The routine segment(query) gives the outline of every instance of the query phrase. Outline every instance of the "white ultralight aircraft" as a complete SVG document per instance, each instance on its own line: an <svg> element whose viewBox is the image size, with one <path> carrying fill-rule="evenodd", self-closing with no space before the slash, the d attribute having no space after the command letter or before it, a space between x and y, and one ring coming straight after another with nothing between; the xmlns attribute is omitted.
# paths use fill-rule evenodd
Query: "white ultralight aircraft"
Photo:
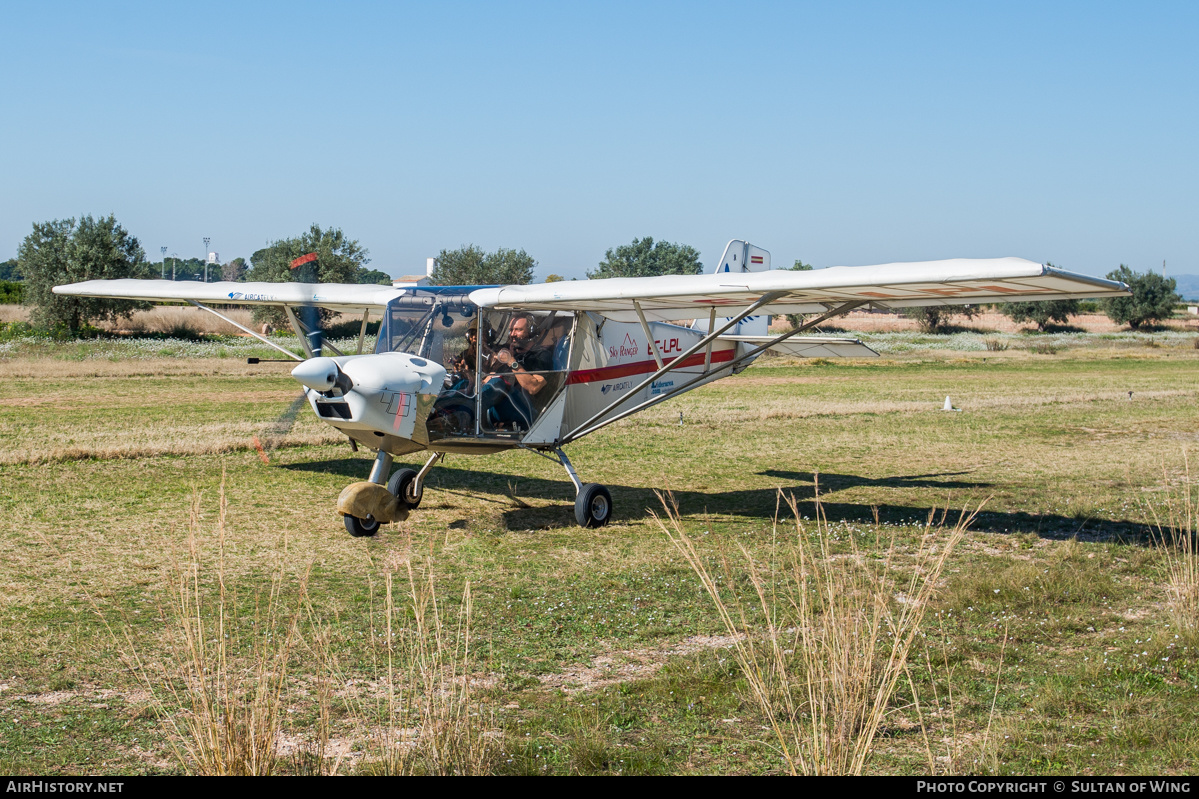
<svg viewBox="0 0 1199 799"><path fill-rule="evenodd" d="M730 241L714 274L610 279L492 287L393 287L300 283L204 283L155 280L93 280L53 288L55 294L165 302L185 301L220 317L300 362L292 371L318 418L378 454L367 480L346 487L336 506L352 536L373 536L382 524L402 520L420 503L427 474L446 453L485 454L512 448L526 449L560 463L576 487L575 518L584 528L604 525L612 516L612 498L606 486L582 482L562 448L606 425L719 378L741 372L766 349L802 357L870 357L878 354L856 339L798 336L806 329L853 309L1110 297L1130 293L1122 283L1075 274L1018 258L964 259L799 271L770 270L770 253L742 240ZM308 357L304 359L211 308L210 304L282 306ZM345 355L320 339L313 307L362 316L357 354ZM769 314L807 314L802 326L781 335L768 335ZM422 468L391 471L393 457L419 451L432 453ZM368 321L377 314L381 322L374 353L362 354ZM695 317L688 325L670 321Z"/></svg>

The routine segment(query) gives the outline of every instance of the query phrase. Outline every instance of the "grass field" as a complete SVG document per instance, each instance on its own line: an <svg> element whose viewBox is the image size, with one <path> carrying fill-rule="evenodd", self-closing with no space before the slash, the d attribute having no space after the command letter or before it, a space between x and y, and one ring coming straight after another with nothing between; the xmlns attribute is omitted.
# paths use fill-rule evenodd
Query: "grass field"
<svg viewBox="0 0 1199 799"><path fill-rule="evenodd" d="M768 582L783 579L802 542L820 541L825 565L856 564L877 577L885 555L901 586L922 564L919 545L931 510L951 527L961 509L985 504L940 574L904 671L885 706L864 767L867 773L1188 773L1199 752L1199 635L1171 569L1186 554L1162 544L1150 522L1181 514L1192 481L1183 459L1198 437L1199 352L1185 333L1112 339L1094 334L1038 354L1027 347L936 349L909 335L904 346L872 361L761 361L746 372L609 427L567 450L583 478L612 488L615 522L597 531L574 527L571 484L559 467L531 455L452 456L432 473L421 509L373 539L350 539L333 509L339 490L369 471L370 453L354 453L303 407L285 364L245 365L245 341L17 342L0 355L0 633L0 768L9 773L153 773L203 770L183 720L196 720L207 673L225 681L208 726L231 725L235 706L270 710L271 770L280 773L476 770L497 773L774 773L788 770L775 733L736 655L739 640L760 640L775 609L782 634L802 641L779 591L774 609L756 604L747 558ZM731 635L697 575L650 512L663 513L656 491L671 491L681 526L726 599L746 611ZM414 758L424 730L436 727L462 755ZM269 697L245 698L247 685L272 686ZM250 445L255 434L268 443L269 464ZM788 722L813 712L800 696ZM904 591L889 588L888 606L903 606ZM798 499L799 527L784 499ZM960 412L939 411L947 394Z"/></svg>

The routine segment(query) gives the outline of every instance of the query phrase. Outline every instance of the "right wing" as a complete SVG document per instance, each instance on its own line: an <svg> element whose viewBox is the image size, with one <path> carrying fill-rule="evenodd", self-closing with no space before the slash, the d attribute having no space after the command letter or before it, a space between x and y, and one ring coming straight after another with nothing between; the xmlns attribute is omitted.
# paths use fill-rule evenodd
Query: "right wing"
<svg viewBox="0 0 1199 799"><path fill-rule="evenodd" d="M734 311L768 297L770 301L761 307L762 314L823 313L848 303L864 303L870 307L886 309L934 305L974 304L1035 300L1098 298L1130 294L1124 283L1077 274L1018 258L966 259L853 267L837 267L808 271L778 270L573 281L479 289L469 295L477 305L498 309L591 311L620 322L638 322L637 307L648 321L668 321L705 315L713 307Z"/></svg>

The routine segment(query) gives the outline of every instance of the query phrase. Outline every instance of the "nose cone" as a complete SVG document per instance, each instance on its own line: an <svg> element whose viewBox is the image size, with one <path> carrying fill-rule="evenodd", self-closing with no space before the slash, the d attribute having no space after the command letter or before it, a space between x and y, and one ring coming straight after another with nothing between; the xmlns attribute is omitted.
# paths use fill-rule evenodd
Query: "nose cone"
<svg viewBox="0 0 1199 799"><path fill-rule="evenodd" d="M333 358L321 357L306 360L295 367L291 373L294 378L303 385L317 391L328 391L335 385L339 375L339 369Z"/></svg>

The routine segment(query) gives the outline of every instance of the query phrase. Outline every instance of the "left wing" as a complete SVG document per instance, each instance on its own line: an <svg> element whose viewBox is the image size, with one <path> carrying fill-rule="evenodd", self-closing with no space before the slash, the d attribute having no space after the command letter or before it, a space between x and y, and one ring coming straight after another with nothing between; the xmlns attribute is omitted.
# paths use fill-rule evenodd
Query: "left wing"
<svg viewBox="0 0 1199 799"><path fill-rule="evenodd" d="M787 270L574 281L475 290L469 297L480 306L500 309L593 311L616 321L638 322L638 306L647 320L667 321L704 316L713 307L736 311L767 297L762 314L822 313L851 302L884 309L933 305L1111 297L1130 293L1123 283L1077 274L1018 258L993 259L964 259L854 267L837 267L801 272Z"/></svg>
<svg viewBox="0 0 1199 799"><path fill-rule="evenodd" d="M374 285L321 283L313 284L290 282L254 282L248 283L118 279L114 280L94 280L54 287L53 292L59 295L166 302L191 301L218 304L293 306L313 306L348 313L360 314L367 310L383 310L390 300L403 294L404 289Z"/></svg>

